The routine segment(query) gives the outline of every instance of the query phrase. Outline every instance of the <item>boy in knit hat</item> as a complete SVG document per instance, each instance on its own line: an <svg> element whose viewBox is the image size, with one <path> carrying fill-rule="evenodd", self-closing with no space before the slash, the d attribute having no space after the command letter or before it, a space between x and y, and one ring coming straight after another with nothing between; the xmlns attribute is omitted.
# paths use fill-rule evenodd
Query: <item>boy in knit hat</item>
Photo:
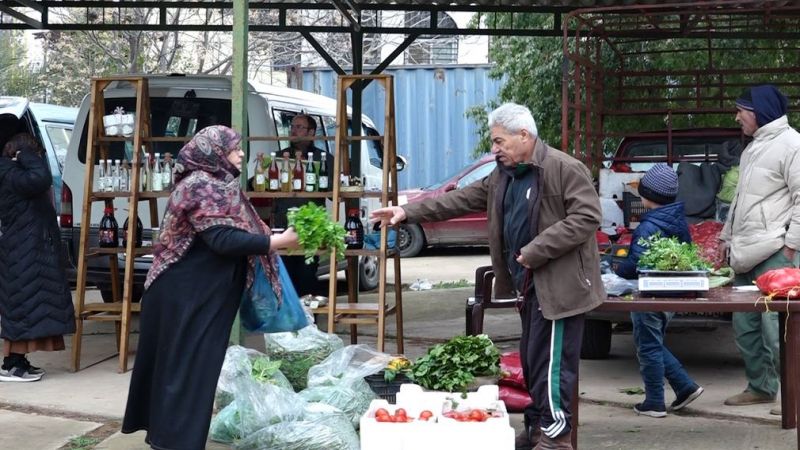
<svg viewBox="0 0 800 450"><path fill-rule="evenodd" d="M634 406L634 410L637 414L658 418L667 416L664 393L664 378L666 378L676 395L676 399L670 404L670 410L678 410L686 406L702 394L703 389L691 379L680 363L665 346L664 339L667 326L674 313L668 312L632 312L631 316L637 355L640 365L640 371L645 387L645 401ZM637 277L636 269L639 259L646 249L638 242L658 233L665 237L676 236L681 242L691 242L682 202L674 202L678 192L678 177L669 165L663 164L655 164L641 179L638 189L643 205L649 210L641 216L639 225L634 232L628 257L623 261L615 265L614 269L617 275L628 279Z"/></svg>

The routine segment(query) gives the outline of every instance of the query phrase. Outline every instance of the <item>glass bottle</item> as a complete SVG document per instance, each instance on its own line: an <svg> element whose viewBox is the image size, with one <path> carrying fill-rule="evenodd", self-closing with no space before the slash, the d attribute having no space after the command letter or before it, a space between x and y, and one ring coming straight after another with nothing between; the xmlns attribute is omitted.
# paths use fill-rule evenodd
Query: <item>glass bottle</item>
<svg viewBox="0 0 800 450"><path fill-rule="evenodd" d="M275 152L271 152L271 160L270 165L268 171L268 177L269 183L268 187L270 191L279 191L281 186L280 177L280 173Z"/></svg>
<svg viewBox="0 0 800 450"><path fill-rule="evenodd" d="M104 214L101 219L98 234L98 243L99 247L110 248L116 248L119 244L118 235L119 237L119 229L118 224L113 214L113 207L105 207Z"/></svg>
<svg viewBox="0 0 800 450"><path fill-rule="evenodd" d="M172 155L169 151L164 154L164 160L162 166L162 190L171 190L173 177L172 176L172 170L173 164Z"/></svg>
<svg viewBox="0 0 800 450"><path fill-rule="evenodd" d="M145 152L144 157L142 178L142 191L152 191L152 186L150 178L151 173L150 164L150 154Z"/></svg>
<svg viewBox="0 0 800 450"><path fill-rule="evenodd" d="M321 154L321 159L319 168L318 183L318 190L321 192L325 192L330 190L330 177L327 166L326 159L327 152L323 151Z"/></svg>
<svg viewBox="0 0 800 450"><path fill-rule="evenodd" d="M121 187L122 183L121 179L122 175L121 162L119 159L114 159L114 165L112 175L112 179L113 191L122 191Z"/></svg>
<svg viewBox="0 0 800 450"><path fill-rule="evenodd" d="M304 180L304 172L302 164L302 151L295 151L295 164L292 175L292 191L298 192L303 190Z"/></svg>
<svg viewBox="0 0 800 450"><path fill-rule="evenodd" d="M126 192L129 191L130 181L130 167L127 160L124 160L121 165L120 170L120 191Z"/></svg>
<svg viewBox="0 0 800 450"><path fill-rule="evenodd" d="M137 214L136 230L136 234L135 247L142 247L143 241L143 225L140 219ZM122 246L127 247L128 228L129 222L129 218L126 218L123 227L122 234L123 232Z"/></svg>
<svg viewBox="0 0 800 450"><path fill-rule="evenodd" d="M266 177L263 166L264 160L263 153L257 153L255 172L254 189L257 192L264 192L266 189Z"/></svg>
<svg viewBox="0 0 800 450"><path fill-rule="evenodd" d="M363 248L364 240L364 230L363 225L360 219L359 208L352 208L348 210L348 215L344 227L346 231L345 239L346 249L359 249Z"/></svg>
<svg viewBox="0 0 800 450"><path fill-rule="evenodd" d="M114 192L114 181L113 164L113 160L107 158L106 163L105 175L106 173L105 190L107 192Z"/></svg>
<svg viewBox="0 0 800 450"><path fill-rule="evenodd" d="M307 152L307 162L305 170L305 186L304 190L307 192L315 192L317 185L317 175L314 166L313 152Z"/></svg>
<svg viewBox="0 0 800 450"><path fill-rule="evenodd" d="M105 160L100 158L98 166L98 173L96 191L99 192L105 191L106 178L105 169L106 169L105 164Z"/></svg>
<svg viewBox="0 0 800 450"><path fill-rule="evenodd" d="M163 190L163 179L162 174L160 157L160 153L155 153L155 157L153 161L152 182L152 190L158 192Z"/></svg>
<svg viewBox="0 0 800 450"><path fill-rule="evenodd" d="M289 157L289 151L284 151L282 155L283 157L283 163L281 169L280 175L281 191L287 192L291 190L290 178Z"/></svg>

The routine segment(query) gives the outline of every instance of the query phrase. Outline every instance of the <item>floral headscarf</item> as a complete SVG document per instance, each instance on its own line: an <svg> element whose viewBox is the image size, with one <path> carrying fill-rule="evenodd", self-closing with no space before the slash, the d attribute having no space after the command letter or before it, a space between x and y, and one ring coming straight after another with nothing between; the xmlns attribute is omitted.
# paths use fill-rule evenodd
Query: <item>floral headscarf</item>
<svg viewBox="0 0 800 450"><path fill-rule="evenodd" d="M238 150L242 138L237 132L227 127L217 125L202 129L179 152L175 168L175 187L170 196L161 226L160 238L154 249L154 259L145 283L145 289L170 266L184 257L199 232L218 225L230 226L250 232L271 235L270 229L266 226L242 191L239 184L239 170L233 166L227 158L229 152ZM267 255L248 257L247 287L252 286L256 258L261 258L261 264L279 299L281 290L278 274L277 253L271 252Z"/></svg>

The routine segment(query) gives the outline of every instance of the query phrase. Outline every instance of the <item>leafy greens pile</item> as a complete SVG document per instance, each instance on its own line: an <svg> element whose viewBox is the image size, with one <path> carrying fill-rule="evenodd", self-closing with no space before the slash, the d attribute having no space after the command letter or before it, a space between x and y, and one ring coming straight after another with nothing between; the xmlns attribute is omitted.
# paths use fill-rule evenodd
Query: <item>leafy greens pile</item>
<svg viewBox="0 0 800 450"><path fill-rule="evenodd" d="M411 376L416 383L427 389L449 391L447 392L463 391L478 376L498 375L500 353L486 334L476 336L457 336L444 343L436 345L428 350L427 354L419 358L412 367Z"/></svg>
<svg viewBox="0 0 800 450"><path fill-rule="evenodd" d="M696 244L692 243L680 242L676 236L667 238L663 237L658 233L645 239L640 239L638 243L647 249L640 258L637 266L642 269L658 270L663 271L676 271L707 270L711 269L711 264L699 256L699 250Z"/></svg>
<svg viewBox="0 0 800 450"><path fill-rule="evenodd" d="M288 226L293 227L298 235L298 240L303 250L305 258L307 264L311 263L317 251L324 248L335 250L338 258L343 258L345 248L344 239L346 233L342 225L331 220L326 209L314 203L308 203L296 209L290 209L287 214Z"/></svg>

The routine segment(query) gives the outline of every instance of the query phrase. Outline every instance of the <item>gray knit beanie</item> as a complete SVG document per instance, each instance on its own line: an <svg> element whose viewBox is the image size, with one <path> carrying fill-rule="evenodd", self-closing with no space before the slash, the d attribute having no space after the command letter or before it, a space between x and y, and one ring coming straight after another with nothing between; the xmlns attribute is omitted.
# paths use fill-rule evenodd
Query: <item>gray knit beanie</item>
<svg viewBox="0 0 800 450"><path fill-rule="evenodd" d="M638 191L640 196L661 205L669 204L674 202L678 193L678 177L671 167L663 163L658 163L649 169L640 180Z"/></svg>

